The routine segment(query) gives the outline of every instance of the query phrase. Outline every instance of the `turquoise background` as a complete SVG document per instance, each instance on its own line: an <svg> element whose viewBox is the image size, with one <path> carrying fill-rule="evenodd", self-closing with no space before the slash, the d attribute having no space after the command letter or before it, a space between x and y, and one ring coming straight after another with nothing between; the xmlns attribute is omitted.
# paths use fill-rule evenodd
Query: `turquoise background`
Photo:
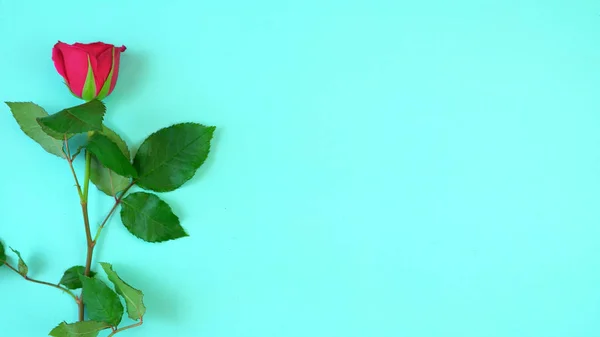
<svg viewBox="0 0 600 337"><path fill-rule="evenodd" d="M196 121L218 127L210 158L192 181L179 191L162 195L180 216L191 237L157 246L135 239L114 217L98 250L97 260L112 262L123 278L145 291L148 310L145 326L117 336L304 337L600 337L600 82L600 4L591 0L418 0L256 0L194 1L72 0L52 1L0 0L0 101L34 101L52 112L79 102L66 91L49 57L54 42L101 41L127 45L117 90L106 100L109 110L106 121L135 148L150 133L173 122ZM0 238L23 253L34 277L56 282L67 267L84 262L84 238L76 194L66 163L47 154L21 133L6 107L0 107L0 141L2 145ZM2 336L45 336L58 322L75 320L77 311L70 298L57 291L28 283L3 268L0 272ZM91 211L95 226L112 202L94 190Z"/></svg>

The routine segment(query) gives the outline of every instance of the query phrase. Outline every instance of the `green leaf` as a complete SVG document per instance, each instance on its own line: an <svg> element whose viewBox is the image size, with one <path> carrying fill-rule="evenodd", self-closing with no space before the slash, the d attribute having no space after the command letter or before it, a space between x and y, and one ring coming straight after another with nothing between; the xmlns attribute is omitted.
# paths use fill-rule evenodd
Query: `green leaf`
<svg viewBox="0 0 600 337"><path fill-rule="evenodd" d="M22 258L20 252L16 250L11 247L10 249L18 256L18 272L23 276L27 276L28 272L28 267Z"/></svg>
<svg viewBox="0 0 600 337"><path fill-rule="evenodd" d="M90 175L91 180L99 190L110 196L114 196L125 189L130 183L131 179L120 175L102 165L94 155L93 157ZM117 134L112 130L105 126L103 126L102 134L106 136L117 145L127 160L130 161L130 153L126 142Z"/></svg>
<svg viewBox="0 0 600 337"><path fill-rule="evenodd" d="M161 242L189 236L181 226L178 218L172 211L169 205L157 196L153 194L142 192L138 192L129 195L122 200L121 219L126 228L134 235L139 238L148 242Z"/></svg>
<svg viewBox="0 0 600 337"><path fill-rule="evenodd" d="M133 320L140 320L144 315L146 311L146 308L143 302L143 292L132 287L121 279L113 269L111 264L100 262L101 265L107 275L109 280L114 284L116 292L125 299L126 306L129 318Z"/></svg>
<svg viewBox="0 0 600 337"><path fill-rule="evenodd" d="M0 266L4 265L6 261L6 256L5 249L1 241L0 243Z"/></svg>
<svg viewBox="0 0 600 337"><path fill-rule="evenodd" d="M81 266L75 266L66 270L63 275L59 283L70 289L77 289L82 288L81 278L79 277L84 275L85 271L85 267ZM95 277L96 273L90 270L90 277Z"/></svg>
<svg viewBox="0 0 600 337"><path fill-rule="evenodd" d="M41 125L36 119L36 121L41 128L44 133L54 139L62 142L65 138L69 139L74 135L72 134L64 134L56 132L44 125Z"/></svg>
<svg viewBox="0 0 600 337"><path fill-rule="evenodd" d="M47 132L43 131L41 125L37 122L37 118L47 117L48 113L41 107L31 102L6 102L19 126L24 133L36 142L41 145L43 149L52 154L65 159L66 157L62 149L63 145L62 138L59 140L47 134Z"/></svg>
<svg viewBox="0 0 600 337"><path fill-rule="evenodd" d="M210 144L215 128L214 126L206 126L194 123L183 123L164 128L149 136L140 147L134 159L134 164L139 176L137 183L140 187L159 192L171 191L177 189L194 176L196 171L206 159L210 149Z"/></svg>
<svg viewBox="0 0 600 337"><path fill-rule="evenodd" d="M88 140L86 147L102 164L104 166L122 176L131 177L136 177L137 173L127 157L123 153L117 144L101 133L94 133Z"/></svg>
<svg viewBox="0 0 600 337"><path fill-rule="evenodd" d="M111 327L109 324L103 322L91 321L84 321L70 324L63 322L61 323L51 331L49 335L55 337L96 337L100 331Z"/></svg>
<svg viewBox="0 0 600 337"><path fill-rule="evenodd" d="M47 117L39 118L37 120L43 128L49 129L61 135L54 138L62 138L64 134L76 134L91 131L101 131L103 118L106 109L103 103L97 100L93 100L81 105L65 109L57 113ZM56 136L56 134L50 134L50 136Z"/></svg>
<svg viewBox="0 0 600 337"><path fill-rule="evenodd" d="M83 287L82 295L84 304L87 310L88 316L91 320L108 323L112 326L118 326L122 318L124 311L123 306L117 294L101 281L97 279L83 276L80 277Z"/></svg>

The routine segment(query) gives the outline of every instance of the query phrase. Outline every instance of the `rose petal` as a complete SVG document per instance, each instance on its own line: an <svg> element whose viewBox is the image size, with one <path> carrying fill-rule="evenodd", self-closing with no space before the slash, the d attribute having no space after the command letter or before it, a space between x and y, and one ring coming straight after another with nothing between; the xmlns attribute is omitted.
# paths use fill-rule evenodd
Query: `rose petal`
<svg viewBox="0 0 600 337"><path fill-rule="evenodd" d="M95 43L90 43L86 44L82 43L74 43L73 46L81 49L87 52L90 56L94 57L103 53L107 50L112 50L113 47L114 49L114 45L101 42L93 42Z"/></svg>
<svg viewBox="0 0 600 337"><path fill-rule="evenodd" d="M121 53L125 51L127 47L123 46L120 46L122 47L115 48L114 63L114 67L113 74L111 82L110 90L109 90L108 94L112 93L116 85L120 68L120 59Z"/></svg>
<svg viewBox="0 0 600 337"><path fill-rule="evenodd" d="M65 44L59 41L60 42L56 43L52 50L52 59L54 63L55 67L57 71L64 79L67 83L68 86L68 79L66 75L64 60L62 53L59 47L60 44Z"/></svg>
<svg viewBox="0 0 600 337"><path fill-rule="evenodd" d="M63 43L61 44L56 44L61 53L64 61L64 67L69 86L71 90L76 96L81 97L88 71L88 55L83 49Z"/></svg>
<svg viewBox="0 0 600 337"><path fill-rule="evenodd" d="M113 47L105 51L101 54L94 58L93 58L95 62L92 62L93 70L95 75L96 91L96 96L99 93L107 80L111 70L113 67Z"/></svg>

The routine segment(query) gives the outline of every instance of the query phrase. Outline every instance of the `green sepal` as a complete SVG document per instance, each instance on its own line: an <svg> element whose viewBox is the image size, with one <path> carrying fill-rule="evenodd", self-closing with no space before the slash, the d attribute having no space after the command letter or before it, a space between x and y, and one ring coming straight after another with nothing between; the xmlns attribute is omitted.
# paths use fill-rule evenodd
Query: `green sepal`
<svg viewBox="0 0 600 337"><path fill-rule="evenodd" d="M82 92L82 96L81 98L86 101L90 101L96 98L96 89L95 78L92 67L91 62L91 61L88 56L88 71Z"/></svg>
<svg viewBox="0 0 600 337"><path fill-rule="evenodd" d="M110 89L112 81L115 65L115 49L113 46L112 53L112 66L108 76L106 80L96 98L96 99L101 100L102 100L108 96Z"/></svg>

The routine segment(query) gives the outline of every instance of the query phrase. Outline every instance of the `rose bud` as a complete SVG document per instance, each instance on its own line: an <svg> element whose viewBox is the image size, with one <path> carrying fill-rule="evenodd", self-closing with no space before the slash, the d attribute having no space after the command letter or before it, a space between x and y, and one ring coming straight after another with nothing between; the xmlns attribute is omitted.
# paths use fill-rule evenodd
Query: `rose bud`
<svg viewBox="0 0 600 337"><path fill-rule="evenodd" d="M77 43L70 45L59 41L53 48L52 57L57 71L64 79L66 84L72 93L77 97L87 101L95 99L101 100L107 97L114 89L118 78L120 58L120 54L126 50L126 46L116 47L113 45L100 42L87 44Z"/></svg>

